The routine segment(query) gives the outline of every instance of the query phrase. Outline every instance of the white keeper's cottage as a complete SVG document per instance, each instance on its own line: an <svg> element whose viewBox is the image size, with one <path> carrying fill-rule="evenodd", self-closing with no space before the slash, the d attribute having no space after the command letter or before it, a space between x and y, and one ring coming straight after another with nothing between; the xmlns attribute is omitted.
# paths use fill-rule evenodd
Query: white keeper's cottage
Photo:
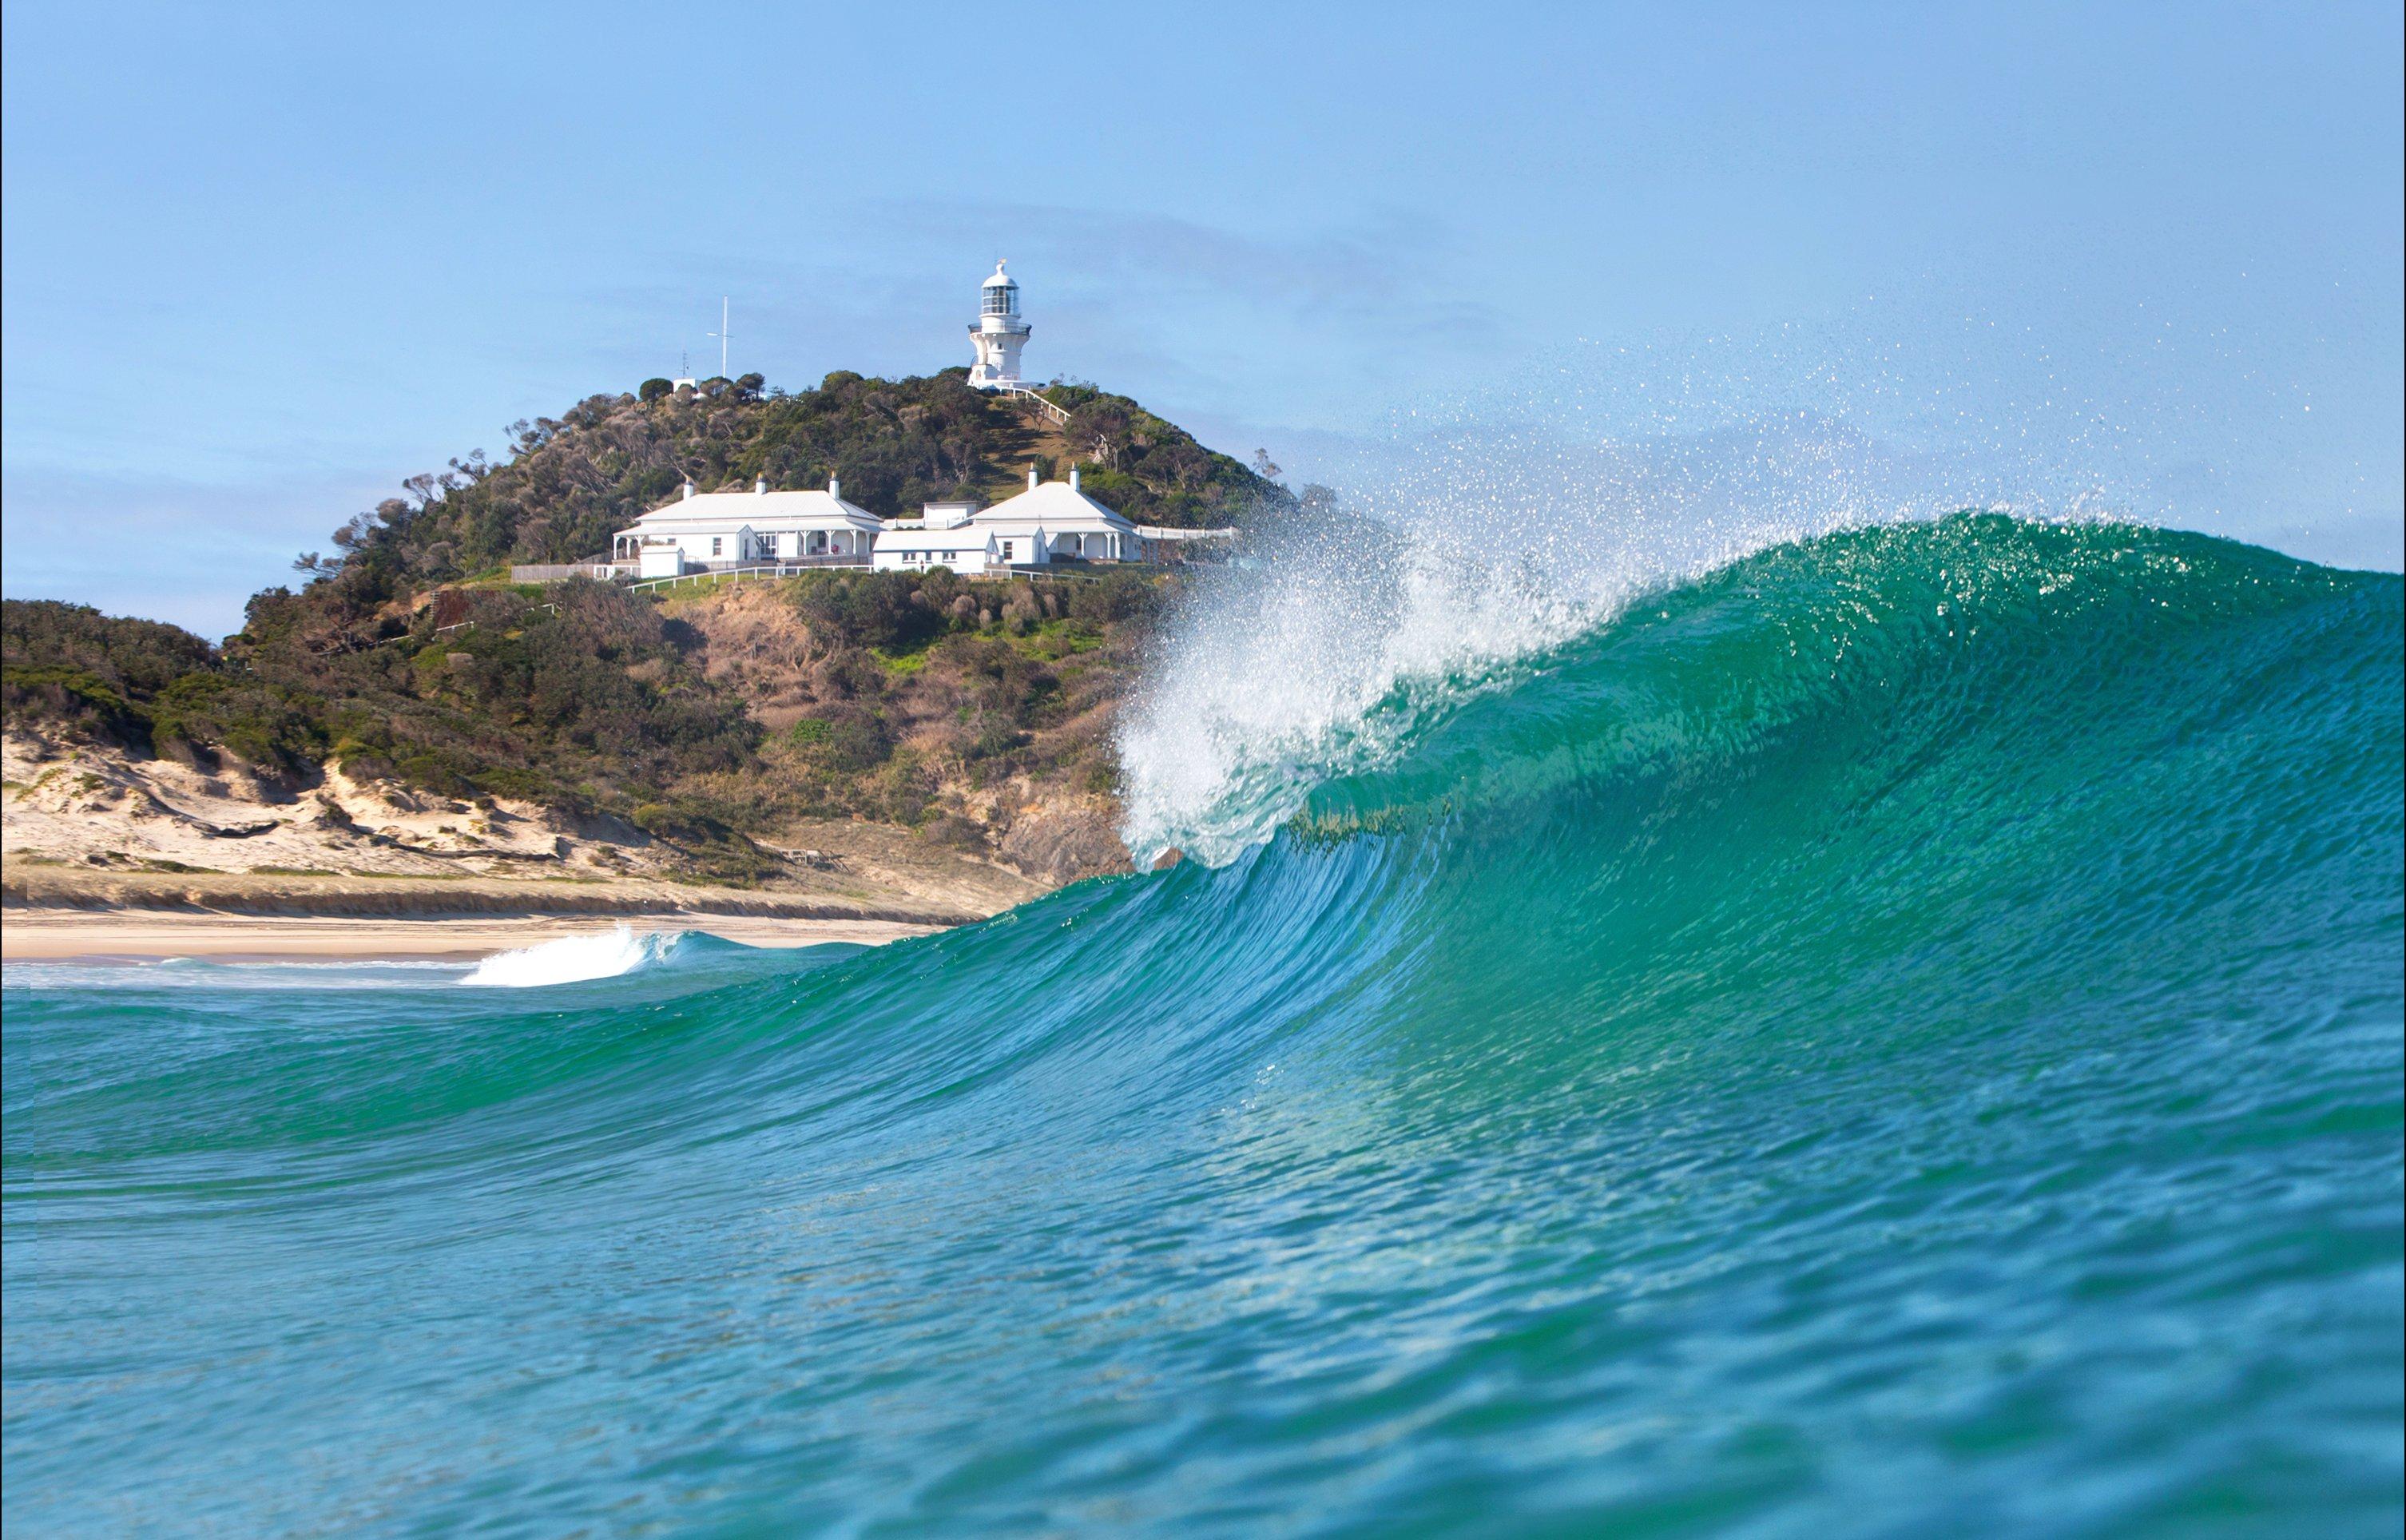
<svg viewBox="0 0 2406 1540"><path fill-rule="evenodd" d="M688 572L755 564L866 565L883 524L877 516L842 499L840 483L831 478L825 491L772 491L759 480L750 492L697 493L688 481L678 499L643 515L634 526L614 536L612 560L635 565L638 578L674 576Z"/></svg>
<svg viewBox="0 0 2406 1540"><path fill-rule="evenodd" d="M1026 491L987 508L961 501L927 504L920 521L897 521L878 537L871 563L878 570L922 570L941 565L967 575L1048 567L1061 561L1116 562L1143 559L1145 541L1136 527L1114 511L1085 494L1074 467L1067 481L1041 482L1031 468Z"/></svg>
<svg viewBox="0 0 2406 1540"><path fill-rule="evenodd" d="M992 533L999 544L1004 563L1012 566L1044 566L1059 559L1114 562L1141 560L1143 540L1134 525L1113 510L1083 492L1080 472L1073 466L1067 481L1040 482L1031 467L1026 491L969 516L975 526Z"/></svg>

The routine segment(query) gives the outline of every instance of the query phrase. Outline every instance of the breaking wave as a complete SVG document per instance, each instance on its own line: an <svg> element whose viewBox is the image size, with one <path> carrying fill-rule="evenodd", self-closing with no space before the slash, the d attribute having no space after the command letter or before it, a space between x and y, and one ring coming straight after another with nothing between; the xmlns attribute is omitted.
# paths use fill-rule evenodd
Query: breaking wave
<svg viewBox="0 0 2406 1540"><path fill-rule="evenodd" d="M528 947L496 954L478 962L459 982L464 986L497 988L531 988L618 977L672 960L686 941L685 932L638 932L622 921L607 932L558 938Z"/></svg>
<svg viewBox="0 0 2406 1540"><path fill-rule="evenodd" d="M1131 842L1198 856L1162 873L1078 884L986 923L813 966L744 951L652 988L323 991L12 988L6 1023L7 1516L11 1530L860 1532L1886 1533L2394 1533L2399 1508L2406 1092L2406 607L2397 577L2335 572L2199 535L1981 516L1831 531L1563 600L1510 573L1462 585L1396 556L1389 589L1305 564L1198 610L1177 643L1224 671L1148 699L1127 735ZM608 936L496 958L494 982L623 978L686 945Z"/></svg>

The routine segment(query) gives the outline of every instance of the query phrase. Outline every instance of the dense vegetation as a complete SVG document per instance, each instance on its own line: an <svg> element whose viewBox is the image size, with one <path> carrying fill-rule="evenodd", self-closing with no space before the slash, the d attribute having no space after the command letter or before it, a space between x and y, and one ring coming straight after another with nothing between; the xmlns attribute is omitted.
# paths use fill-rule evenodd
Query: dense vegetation
<svg viewBox="0 0 2406 1540"><path fill-rule="evenodd" d="M1073 794L1111 790L1114 771L1105 735L1109 707L1132 677L1143 637L1164 594L1167 580L1125 572L1092 581L968 582L941 571L921 575L819 573L744 595L715 594L671 606L703 611L713 678L753 707L768 729L754 768L741 773L695 775L684 790L738 827L757 827L786 814L852 814L920 827L957 844L982 846L1008 822L1010 798L990 799L1008 784L1030 784ZM985 791L987 804L971 811L965 799Z"/></svg>
<svg viewBox="0 0 2406 1540"><path fill-rule="evenodd" d="M997 832L962 814L980 789L1016 776L1075 791L1108 789L1111 773L1100 727L1169 578L1129 572L1080 582L970 583L947 573L819 572L744 594L656 599L582 578L541 587L499 583L501 565L585 558L688 477L702 486L811 486L840 476L847 499L891 516L936 497L1015 491L1029 463L1051 474L1074 457L1095 493L1140 522L1211 525L1292 505L1286 491L1125 400L1082 385L1052 388L1069 425L966 387L958 370L895 382L840 373L799 395L764 391L757 377L586 400L559 419L517 425L507 462L470 455L342 528L333 558L304 557L302 586L262 591L221 649L175 628L49 601L7 601L1 702L12 726L49 726L197 762L227 750L263 771L304 781L327 760L450 797L504 796L623 816L695 851L721 877L749 870L741 833L797 813L863 813L973 845Z"/></svg>
<svg viewBox="0 0 2406 1540"><path fill-rule="evenodd" d="M11 722L31 719L70 723L130 747L191 757L221 743L245 758L271 769L299 770L322 756L327 745L318 704L275 683L227 670L214 647L178 628L149 621L107 617L87 607L46 601L7 600L0 626L0 707Z"/></svg>
<svg viewBox="0 0 2406 1540"><path fill-rule="evenodd" d="M941 571L925 574L828 572L658 601L599 581L446 590L371 643L320 647L306 598L277 589L253 600L247 628L221 650L175 628L49 601L7 600L0 689L11 726L67 730L204 764L226 749L264 772L303 780L325 760L453 798L508 797L623 817L690 852L713 878L741 880L767 869L743 836L795 815L856 814L920 827L953 843L983 848L996 832L962 813L960 792L1013 776L1035 776L1073 790L1107 790L1111 771L1095 713L1121 690L1167 579L1129 572L1082 582L971 583Z"/></svg>
<svg viewBox="0 0 2406 1540"><path fill-rule="evenodd" d="M741 706L705 685L687 666L654 604L606 585L587 581L556 586L538 605L520 590L459 592L443 609L455 619L438 629L431 605L411 625L377 644L321 651L300 643L291 626L303 600L280 589L253 600L249 626L222 651L177 629L50 601L7 600L1 676L10 720L74 726L139 749L198 759L223 746L267 771L303 774L330 755L368 774L389 774L446 795L521 794L567 802L743 763L758 739Z"/></svg>
<svg viewBox="0 0 2406 1540"><path fill-rule="evenodd" d="M800 394L761 390L758 376L704 382L700 391L662 392L650 381L639 395L595 395L557 418L513 424L512 458L496 465L478 453L403 483L407 494L358 516L336 533L334 560L304 556L302 570L339 576L343 597L355 606L513 563L568 562L606 553L611 536L672 496L686 478L706 489L749 487L757 477L778 488L812 487L840 477L846 499L885 516L914 513L925 501L973 493L993 497L1014 492L1031 463L1049 475L1071 459L1088 468L1094 494L1138 522L1196 527L1227 523L1290 503L1287 491L1125 399L1084 386L1053 386L1048 394L1071 416L1058 427L1025 403L968 388L960 369L891 382L841 371Z"/></svg>

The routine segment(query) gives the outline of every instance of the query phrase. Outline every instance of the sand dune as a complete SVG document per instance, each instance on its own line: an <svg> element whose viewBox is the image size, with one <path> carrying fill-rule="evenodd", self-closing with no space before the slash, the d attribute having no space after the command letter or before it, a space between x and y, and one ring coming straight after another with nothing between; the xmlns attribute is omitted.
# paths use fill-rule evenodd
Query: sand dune
<svg viewBox="0 0 2406 1540"><path fill-rule="evenodd" d="M542 808L492 798L470 803L350 778L336 765L313 784L295 787L229 760L214 770L13 731L6 739L5 858L0 858L0 954L13 959L78 955L412 955L483 954L622 921L646 928L703 929L754 945L800 945L825 940L877 941L980 919L1046 891L1047 883L931 843L904 829L842 820L797 821L765 844L786 863L774 879L741 887L700 883L679 855L613 820L575 821Z"/></svg>

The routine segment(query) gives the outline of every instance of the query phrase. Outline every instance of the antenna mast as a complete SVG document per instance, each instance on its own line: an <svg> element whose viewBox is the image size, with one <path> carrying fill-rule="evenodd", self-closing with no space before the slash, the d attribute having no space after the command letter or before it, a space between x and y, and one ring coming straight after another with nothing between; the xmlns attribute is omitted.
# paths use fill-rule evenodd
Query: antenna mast
<svg viewBox="0 0 2406 1540"><path fill-rule="evenodd" d="M722 346L722 357L721 378L728 378L728 344L731 333L729 329L728 298L722 296L722 322L720 330L709 334L720 340Z"/></svg>

